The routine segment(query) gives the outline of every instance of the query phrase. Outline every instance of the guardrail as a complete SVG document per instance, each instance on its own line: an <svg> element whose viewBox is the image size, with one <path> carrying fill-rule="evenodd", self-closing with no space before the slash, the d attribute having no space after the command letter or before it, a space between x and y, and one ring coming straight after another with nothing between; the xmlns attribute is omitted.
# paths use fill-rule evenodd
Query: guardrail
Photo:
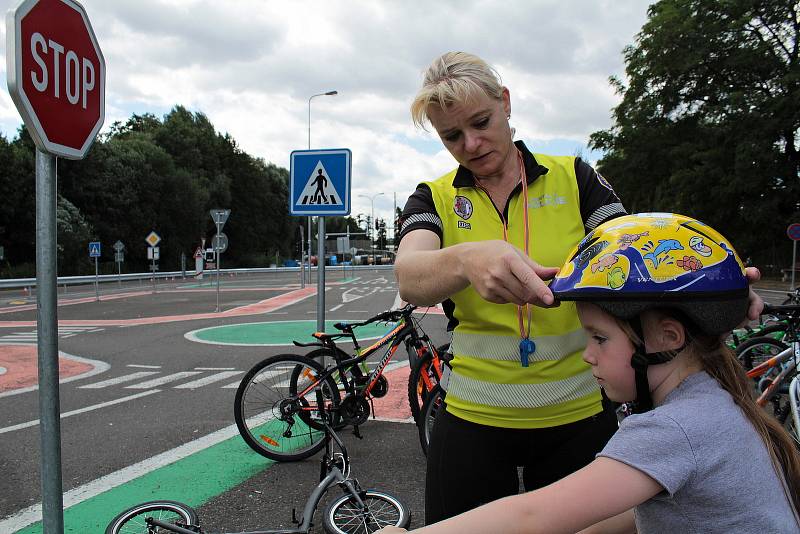
<svg viewBox="0 0 800 534"><path fill-rule="evenodd" d="M93 284L96 278L99 283L142 280L152 280L154 275L151 271L144 273L130 273L106 275L66 276L57 278L57 285L65 287L69 285ZM267 267L265 268L252 268L220 269L220 274L235 274L270 273L295 272L299 275L300 267ZM27 288L36 288L36 278L23 278L21 279L0 279L0 289ZM345 269L354 271L365 270L392 270L394 265L372 265L344 266L340 265L334 266L326 265L325 271L340 272ZM155 279L192 278L196 276L196 271L155 272ZM214 269L203 272L208 276L214 276L217 271ZM316 272L318 267L312 267L312 272Z"/></svg>

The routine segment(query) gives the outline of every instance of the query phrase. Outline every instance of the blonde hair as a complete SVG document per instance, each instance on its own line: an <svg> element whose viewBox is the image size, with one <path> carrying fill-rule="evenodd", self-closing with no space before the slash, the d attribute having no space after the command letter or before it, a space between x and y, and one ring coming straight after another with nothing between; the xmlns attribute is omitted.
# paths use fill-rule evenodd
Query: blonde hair
<svg viewBox="0 0 800 534"><path fill-rule="evenodd" d="M754 428L768 450L775 472L784 479L788 500L793 504L795 510L800 511L800 452L796 447L793 439L786 430L776 419L770 416L755 402L753 382L747 377L745 370L731 349L726 346L719 336L692 333L684 326L688 340L687 349L688 355L701 365L702 369L717 381L720 386L731 395L734 402ZM628 321L613 317L635 346L643 343ZM680 319L668 310L654 310L662 314Z"/></svg>
<svg viewBox="0 0 800 534"><path fill-rule="evenodd" d="M499 100L502 96L503 88L500 77L496 70L479 57L465 52L447 52L434 60L425 72L422 85L411 105L412 120L417 127L423 127L428 118L427 113L429 106L435 105L445 108L455 103L465 103L480 93Z"/></svg>

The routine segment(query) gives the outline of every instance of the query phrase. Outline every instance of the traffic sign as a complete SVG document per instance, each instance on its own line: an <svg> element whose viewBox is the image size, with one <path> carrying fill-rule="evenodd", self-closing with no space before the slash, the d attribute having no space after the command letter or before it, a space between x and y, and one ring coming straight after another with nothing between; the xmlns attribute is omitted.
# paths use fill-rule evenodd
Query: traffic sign
<svg viewBox="0 0 800 534"><path fill-rule="evenodd" d="M198 247L193 255L195 259L198 259L203 258L203 252L201 248L202 247Z"/></svg>
<svg viewBox="0 0 800 534"><path fill-rule="evenodd" d="M228 219L231 210L229 209L211 209L210 214L216 226L217 224L220 231Z"/></svg>
<svg viewBox="0 0 800 534"><path fill-rule="evenodd" d="M787 234L790 239L794 241L800 241L800 223L794 223L789 225L787 229Z"/></svg>
<svg viewBox="0 0 800 534"><path fill-rule="evenodd" d="M89 245L89 256L93 258L96 258L101 256L101 243L99 242L90 242Z"/></svg>
<svg viewBox="0 0 800 534"><path fill-rule="evenodd" d="M116 252L115 255L115 261L116 263L120 263L124 262L124 253L122 252Z"/></svg>
<svg viewBox="0 0 800 534"><path fill-rule="evenodd" d="M161 241L161 237L154 231L151 231L145 239L148 244L150 247L154 247Z"/></svg>
<svg viewBox="0 0 800 534"><path fill-rule="evenodd" d="M148 247L148 259L153 260L158 260L160 255L159 251L159 247Z"/></svg>
<svg viewBox="0 0 800 534"><path fill-rule="evenodd" d="M212 248L218 252L218 253L222 253L226 251L228 246L228 239L226 234L220 232L219 234L215 234L212 239Z"/></svg>
<svg viewBox="0 0 800 534"><path fill-rule="evenodd" d="M351 153L350 149L327 149L323 150L296 150L290 154L290 214L295 215L346 215L350 214Z"/></svg>
<svg viewBox="0 0 800 534"><path fill-rule="evenodd" d="M113 245L114 250L117 252L121 252L125 250L125 247L123 243L119 240L117 240Z"/></svg>
<svg viewBox="0 0 800 534"><path fill-rule="evenodd" d="M79 160L85 156L104 121L105 62L85 10L80 4L72 0L25 0L7 15L7 42L6 67L9 92L30 134L40 149L52 155Z"/></svg>

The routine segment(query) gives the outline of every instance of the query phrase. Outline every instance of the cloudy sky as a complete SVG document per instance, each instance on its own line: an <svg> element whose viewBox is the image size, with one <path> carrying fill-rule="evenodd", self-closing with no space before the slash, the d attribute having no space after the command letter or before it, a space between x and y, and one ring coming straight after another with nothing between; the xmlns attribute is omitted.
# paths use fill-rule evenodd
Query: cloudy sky
<svg viewBox="0 0 800 534"><path fill-rule="evenodd" d="M647 0L509 0L407 1L123 0L83 0L106 62L106 128L115 121L124 121L133 113L151 113L161 117L177 104L206 114L219 131L231 134L245 152L288 169L291 150L308 148L308 101L313 94L337 89L339 95L314 97L311 106L311 147L316 148L349 148L352 152L352 214L369 213L370 201L358 195L375 195L375 215L389 217L395 198L401 207L419 181L439 176L455 166L435 134L414 128L408 110L428 63L445 51L462 50L477 54L496 67L512 96L512 125L532 150L567 155L582 152L591 162L599 157L585 146L591 132L611 126L610 110L619 101L608 83L609 75L624 75L622 53L646 20ZM0 95L0 134L13 139L21 121L4 85ZM0 0L3 12L16 6L18 1ZM5 27L2 23L0 46L5 56ZM6 64L0 63L4 81Z"/></svg>

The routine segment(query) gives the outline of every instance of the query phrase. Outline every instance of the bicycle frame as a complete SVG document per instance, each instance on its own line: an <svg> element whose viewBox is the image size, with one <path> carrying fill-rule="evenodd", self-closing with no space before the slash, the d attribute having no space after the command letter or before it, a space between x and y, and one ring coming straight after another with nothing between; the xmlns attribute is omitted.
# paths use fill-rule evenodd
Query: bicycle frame
<svg viewBox="0 0 800 534"><path fill-rule="evenodd" d="M787 349L765 361L747 372L748 378L758 378L764 376L768 371L781 366L781 371L776 377L772 379L769 385L761 394L755 402L761 406L765 406L769 400L775 395L778 388L796 371L800 357L800 341L794 341Z"/></svg>

